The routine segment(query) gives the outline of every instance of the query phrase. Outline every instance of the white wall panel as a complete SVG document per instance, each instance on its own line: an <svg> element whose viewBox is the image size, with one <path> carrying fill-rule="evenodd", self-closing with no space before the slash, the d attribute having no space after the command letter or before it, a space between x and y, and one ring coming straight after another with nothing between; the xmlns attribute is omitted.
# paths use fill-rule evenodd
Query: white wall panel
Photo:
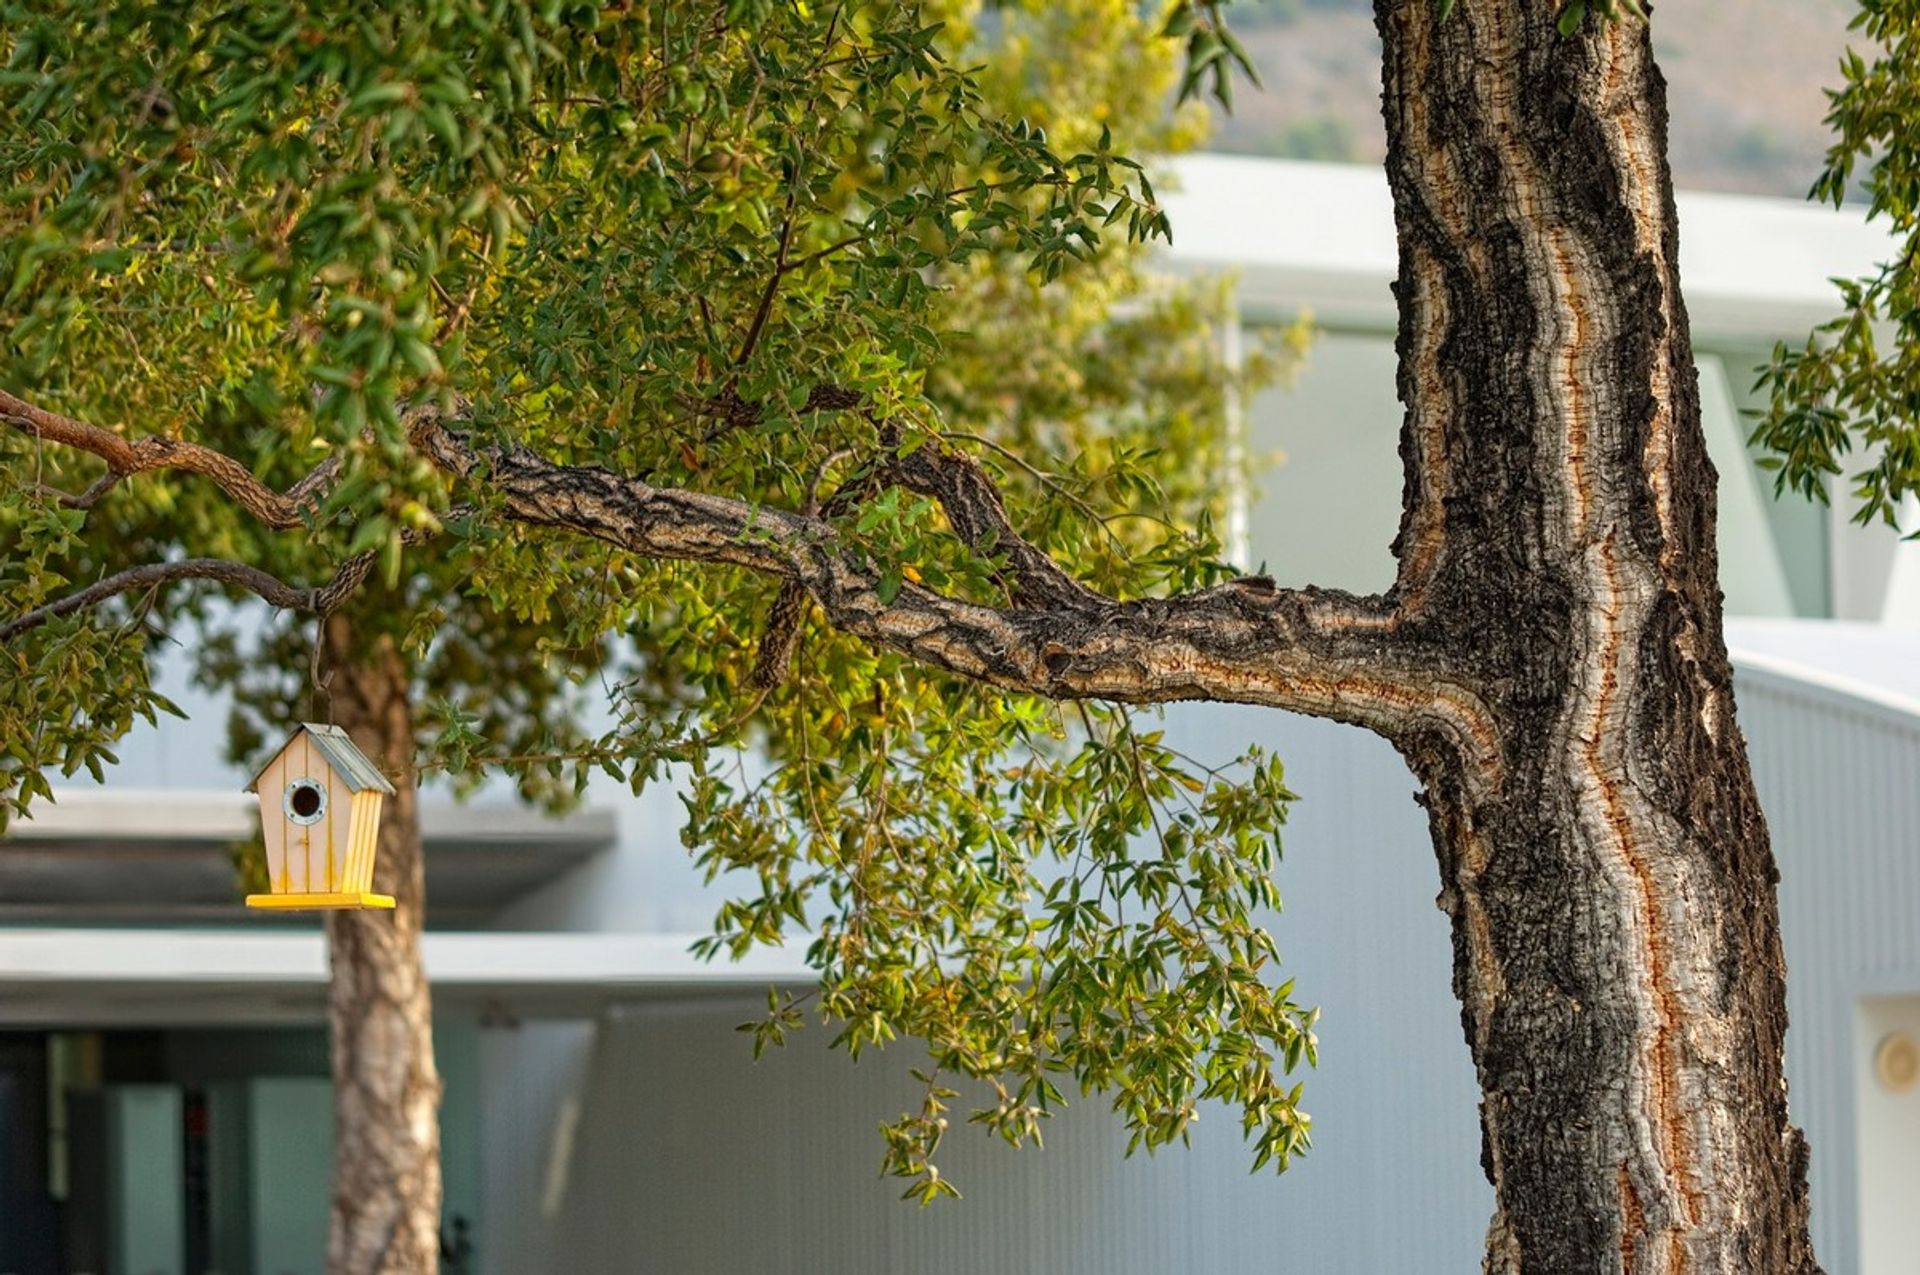
<svg viewBox="0 0 1920 1275"><path fill-rule="evenodd" d="M1858 1078L1865 1074L1855 1045L1857 1009L1866 997L1920 993L1920 718L1897 707L1749 666L1738 673L1739 710L1780 867L1783 936L1788 965L1790 1105L1811 1141L1815 1246L1831 1275L1895 1275L1900 1270L1862 1266L1858 1229L1862 1179L1857 1135ZM1920 1199L1920 1181L1894 1185L1877 1180L1874 1193L1903 1189L1908 1199Z"/></svg>

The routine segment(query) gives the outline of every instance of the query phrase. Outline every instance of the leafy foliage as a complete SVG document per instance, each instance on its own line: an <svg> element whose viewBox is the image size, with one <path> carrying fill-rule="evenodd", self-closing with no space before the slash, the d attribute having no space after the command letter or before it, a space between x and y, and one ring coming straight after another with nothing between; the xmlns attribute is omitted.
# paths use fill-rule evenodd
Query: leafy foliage
<svg viewBox="0 0 1920 1275"><path fill-rule="evenodd" d="M69 779L84 768L96 782L117 759L110 746L141 720L155 722L159 713L179 710L150 686L137 611L116 625L82 614L52 621L31 643L0 650L0 806L0 832L9 813L23 812L31 800L52 798L49 770ZM14 534L5 556L0 558L0 596L22 612L41 605L70 584L67 563L85 526L84 513L59 508L37 498L37 480L25 478L36 466L0 468L0 526Z"/></svg>
<svg viewBox="0 0 1920 1275"><path fill-rule="evenodd" d="M1179 97L1182 102L1196 95L1203 83L1222 106L1231 111L1236 70L1256 86L1260 83L1257 71L1243 44L1227 25L1224 14L1230 0L1184 0L1174 6L1167 19L1163 34L1184 40L1187 66L1180 82Z"/></svg>
<svg viewBox="0 0 1920 1275"><path fill-rule="evenodd" d="M1920 489L1920 261L1920 5L1908 0L1863 0L1850 26L1868 41L1871 57L1851 49L1841 63L1842 87L1829 91L1829 123L1837 135L1810 197L1840 206L1856 188L1858 167L1869 165L1863 186L1868 218L1884 220L1899 246L1897 254L1866 278L1838 280L1843 312L1812 334L1801 348L1778 346L1758 382L1771 397L1753 432L1753 440L1773 453L1759 462L1776 471L1776 486L1827 501L1827 480L1843 475L1842 458L1859 445L1868 464L1850 475L1859 521L1897 525L1901 503Z"/></svg>
<svg viewBox="0 0 1920 1275"><path fill-rule="evenodd" d="M929 499L866 483L879 457L930 447L970 453L1002 484L1015 525L1093 587L1127 598L1215 583L1226 575L1212 530L1227 486L1226 394L1277 375L1302 341L1288 330L1237 370L1221 366L1217 330L1232 314L1218 288L1172 288L1141 273L1139 244L1170 233L1150 176L1128 153L1178 150L1204 123L1189 98L1232 51L1213 4L1148 13L1123 0L1020 4L682 3L633 6L480 0L418 3L99 4L42 0L0 13L0 280L7 281L0 381L37 404L137 437L164 436L218 447L278 491L327 472L298 530L263 527L203 478L163 468L120 481L91 457L11 429L0 475L1 623L126 565L213 554L309 583L370 552L379 568L341 612L364 637L402 640L436 732L422 763L464 784L505 769L529 799L564 806L600 771L638 789L680 765L694 855L741 894L716 919L714 954L809 933L818 1013L856 1053L908 1035L927 1043L927 1104L887 1128L887 1163L923 1201L952 1189L932 1165L956 1082L984 1089L970 1118L1018 1145L1073 1086L1107 1093L1143 1146L1185 1137L1202 1097L1238 1105L1258 1161L1284 1164L1307 1145L1307 1121L1281 1074L1313 1058L1312 1013L1296 1004L1256 914L1277 904L1270 876L1288 795L1277 762L1258 754L1217 766L1180 756L1126 711L1001 695L859 645L803 613L790 672L767 687L754 674L778 582L647 558L456 505L402 427L410 404L457 405L480 440L784 509L822 507L889 579L992 602L1007 596L993 548L965 545ZM308 624L179 585L33 629L0 654L0 786L13 810L46 793L49 769L97 768L135 717L168 708L146 684L150 639L188 633L201 679L236 692L234 752L248 755L310 699ZM804 1015L776 996L755 1043L781 1040Z"/></svg>

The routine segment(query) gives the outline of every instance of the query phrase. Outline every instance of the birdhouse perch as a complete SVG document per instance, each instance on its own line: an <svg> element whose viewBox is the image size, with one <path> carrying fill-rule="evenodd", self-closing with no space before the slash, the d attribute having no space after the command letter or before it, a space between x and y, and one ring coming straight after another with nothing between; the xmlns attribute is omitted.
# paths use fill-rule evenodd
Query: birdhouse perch
<svg viewBox="0 0 1920 1275"><path fill-rule="evenodd" d="M336 909L393 908L393 897L370 892L383 799L395 790L339 726L303 723L246 788L259 795L270 893L248 895L247 907L269 909Z"/></svg>

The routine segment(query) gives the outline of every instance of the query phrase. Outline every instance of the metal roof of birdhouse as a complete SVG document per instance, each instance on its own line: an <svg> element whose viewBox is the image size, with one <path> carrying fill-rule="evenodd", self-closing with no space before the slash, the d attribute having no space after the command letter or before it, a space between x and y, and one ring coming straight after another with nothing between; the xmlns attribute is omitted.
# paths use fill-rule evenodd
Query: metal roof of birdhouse
<svg viewBox="0 0 1920 1275"><path fill-rule="evenodd" d="M286 749L304 732L339 777L353 792L372 790L391 795L396 791L374 764L353 742L342 728L331 724L301 723L268 763L260 768L246 786L245 791L255 791L259 778Z"/></svg>

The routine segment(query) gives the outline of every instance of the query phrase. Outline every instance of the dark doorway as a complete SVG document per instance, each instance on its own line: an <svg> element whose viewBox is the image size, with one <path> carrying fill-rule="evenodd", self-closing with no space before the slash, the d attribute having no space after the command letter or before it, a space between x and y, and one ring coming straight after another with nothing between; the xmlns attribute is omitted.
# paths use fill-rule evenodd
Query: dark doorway
<svg viewBox="0 0 1920 1275"><path fill-rule="evenodd" d="M0 1220L0 1271L51 1272L60 1269L58 1210L49 1190L49 1155L47 1039L44 1033L8 1033L0 1036Z"/></svg>

